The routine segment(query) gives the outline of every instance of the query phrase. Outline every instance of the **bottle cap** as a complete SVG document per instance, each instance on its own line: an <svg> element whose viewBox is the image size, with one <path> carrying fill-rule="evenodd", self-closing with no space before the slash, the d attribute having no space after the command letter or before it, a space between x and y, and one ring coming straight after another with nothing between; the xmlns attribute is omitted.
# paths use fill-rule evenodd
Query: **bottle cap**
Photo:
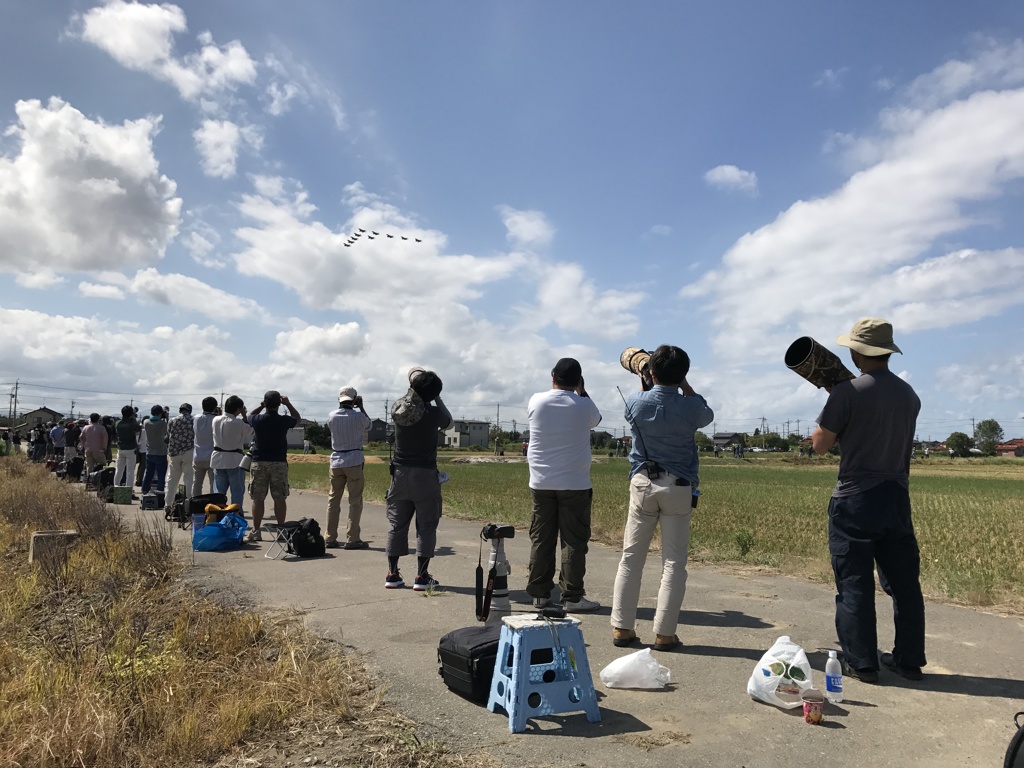
<svg viewBox="0 0 1024 768"><path fill-rule="evenodd" d="M837 651L835 650L829 650L829 658L837 658Z"/></svg>

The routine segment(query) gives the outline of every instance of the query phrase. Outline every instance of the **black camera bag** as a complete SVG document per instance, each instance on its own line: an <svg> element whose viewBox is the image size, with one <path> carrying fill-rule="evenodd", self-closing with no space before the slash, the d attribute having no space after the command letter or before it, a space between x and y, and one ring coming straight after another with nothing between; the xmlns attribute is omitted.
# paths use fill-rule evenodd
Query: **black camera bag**
<svg viewBox="0 0 1024 768"><path fill-rule="evenodd" d="M443 636L439 642L438 651L439 674L449 689L463 697L483 705L487 704L498 647L501 624L468 626L454 630Z"/></svg>

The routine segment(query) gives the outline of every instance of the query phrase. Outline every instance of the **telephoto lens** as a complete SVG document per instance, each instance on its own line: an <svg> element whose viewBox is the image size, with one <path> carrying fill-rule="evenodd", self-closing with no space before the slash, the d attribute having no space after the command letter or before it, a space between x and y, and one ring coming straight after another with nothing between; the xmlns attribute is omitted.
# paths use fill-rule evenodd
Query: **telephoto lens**
<svg viewBox="0 0 1024 768"><path fill-rule="evenodd" d="M647 368L650 357L650 353L640 348L628 347L620 355L620 364L627 370L637 375L642 375L642 372Z"/></svg>

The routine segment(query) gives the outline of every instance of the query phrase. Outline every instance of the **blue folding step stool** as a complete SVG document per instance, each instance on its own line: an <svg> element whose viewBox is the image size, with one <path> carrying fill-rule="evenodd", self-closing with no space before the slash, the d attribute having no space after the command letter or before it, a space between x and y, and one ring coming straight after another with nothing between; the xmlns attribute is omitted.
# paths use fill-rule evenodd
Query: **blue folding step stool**
<svg viewBox="0 0 1024 768"><path fill-rule="evenodd" d="M600 722L601 718L579 621L575 618L545 619L527 613L503 617L496 660L487 707L493 713L500 706L508 713L510 732L524 733L528 717L584 711L589 722Z"/></svg>

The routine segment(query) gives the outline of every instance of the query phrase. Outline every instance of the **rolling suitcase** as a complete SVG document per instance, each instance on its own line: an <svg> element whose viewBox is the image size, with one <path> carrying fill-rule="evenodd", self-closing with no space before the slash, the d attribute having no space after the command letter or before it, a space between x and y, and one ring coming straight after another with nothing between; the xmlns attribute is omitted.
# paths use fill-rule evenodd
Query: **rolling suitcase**
<svg viewBox="0 0 1024 768"><path fill-rule="evenodd" d="M450 689L460 695L482 705L486 705L488 698L497 653L501 624L472 626L453 630L441 638L438 649L439 674Z"/></svg>

